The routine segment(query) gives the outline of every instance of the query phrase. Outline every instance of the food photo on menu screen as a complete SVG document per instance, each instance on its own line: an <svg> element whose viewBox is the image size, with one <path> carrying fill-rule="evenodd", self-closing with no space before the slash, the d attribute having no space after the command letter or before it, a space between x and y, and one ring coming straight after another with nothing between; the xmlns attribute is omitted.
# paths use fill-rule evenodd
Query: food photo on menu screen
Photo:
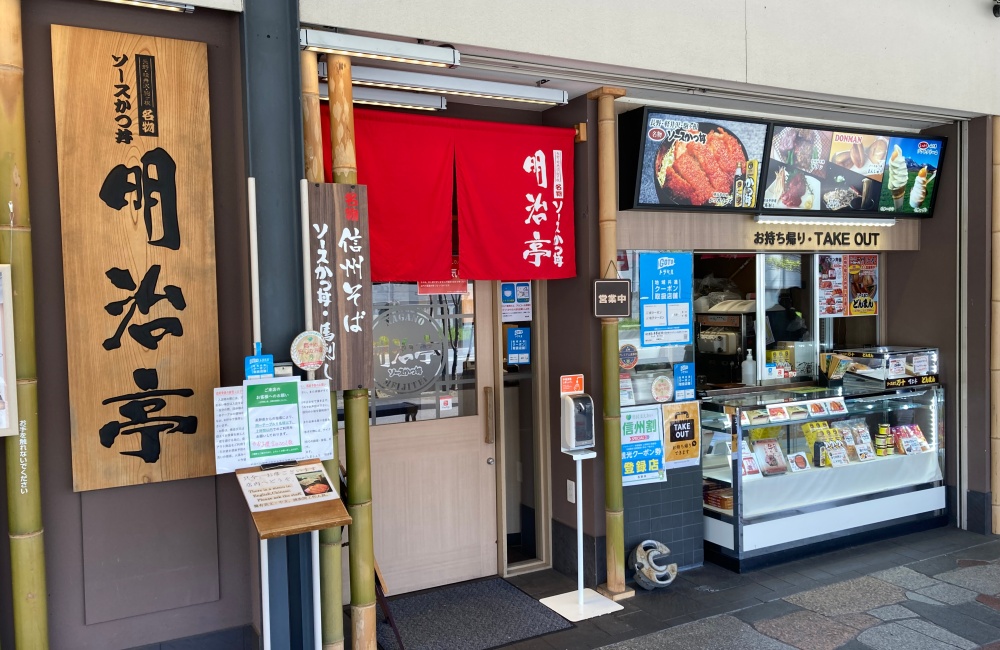
<svg viewBox="0 0 1000 650"><path fill-rule="evenodd" d="M939 139L912 137L890 137L888 147L888 156L879 204L879 211L888 213L922 215L929 213L933 201L938 171L943 150L944 141Z"/></svg>
<svg viewBox="0 0 1000 650"><path fill-rule="evenodd" d="M885 136L775 125L764 183L763 208L767 210L800 210L833 212L848 211L876 211L883 186L883 177L891 139Z"/></svg>
<svg viewBox="0 0 1000 650"><path fill-rule="evenodd" d="M637 205L643 206L671 207L702 207L752 210L757 207L760 173L767 131L767 124L648 111L645 127Z"/></svg>

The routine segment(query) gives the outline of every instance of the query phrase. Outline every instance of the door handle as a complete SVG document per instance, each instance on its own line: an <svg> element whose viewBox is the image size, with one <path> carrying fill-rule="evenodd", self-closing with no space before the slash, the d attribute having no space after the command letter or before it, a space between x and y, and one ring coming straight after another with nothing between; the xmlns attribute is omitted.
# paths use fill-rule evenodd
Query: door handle
<svg viewBox="0 0 1000 650"><path fill-rule="evenodd" d="M495 440L495 413L494 392L493 387L483 387L484 401L484 407L486 410L485 432L484 441L487 444L494 444Z"/></svg>

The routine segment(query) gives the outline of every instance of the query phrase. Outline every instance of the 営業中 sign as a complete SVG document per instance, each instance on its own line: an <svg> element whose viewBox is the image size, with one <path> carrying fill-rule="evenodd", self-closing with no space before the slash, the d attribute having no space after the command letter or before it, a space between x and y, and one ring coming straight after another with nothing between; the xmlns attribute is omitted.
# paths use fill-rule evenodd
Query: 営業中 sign
<svg viewBox="0 0 1000 650"><path fill-rule="evenodd" d="M600 318L628 318L631 314L631 280L612 279L614 280L594 280L594 316Z"/></svg>

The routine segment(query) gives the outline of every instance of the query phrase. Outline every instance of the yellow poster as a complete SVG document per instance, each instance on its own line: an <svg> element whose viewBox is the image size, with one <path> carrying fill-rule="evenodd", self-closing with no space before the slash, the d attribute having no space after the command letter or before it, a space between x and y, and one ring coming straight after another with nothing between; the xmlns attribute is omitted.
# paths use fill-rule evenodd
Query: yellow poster
<svg viewBox="0 0 1000 650"><path fill-rule="evenodd" d="M676 403L667 403L662 406L664 439L664 470L673 469L698 465L700 461L701 436L699 415L701 402L694 401Z"/></svg>

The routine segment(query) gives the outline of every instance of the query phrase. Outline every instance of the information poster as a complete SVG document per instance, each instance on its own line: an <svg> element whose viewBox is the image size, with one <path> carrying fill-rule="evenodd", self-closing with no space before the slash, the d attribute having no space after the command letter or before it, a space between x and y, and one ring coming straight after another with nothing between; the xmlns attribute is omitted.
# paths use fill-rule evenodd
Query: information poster
<svg viewBox="0 0 1000 650"><path fill-rule="evenodd" d="M258 512L303 505L324 501L333 501L340 497L320 462L257 472L239 473L238 478L251 512Z"/></svg>
<svg viewBox="0 0 1000 650"><path fill-rule="evenodd" d="M643 347L682 345L690 345L693 341L693 315L692 290L693 254L672 252L668 253L639 253L639 307L641 343Z"/></svg>
<svg viewBox="0 0 1000 650"><path fill-rule="evenodd" d="M646 115L637 207L702 207L716 209L754 209L757 205L759 179L768 125L763 123L729 120L714 117L671 114L650 110Z"/></svg>
<svg viewBox="0 0 1000 650"><path fill-rule="evenodd" d="M660 406L626 408L621 410L622 472L622 485L636 485L667 480L663 465L663 420Z"/></svg>
<svg viewBox="0 0 1000 650"><path fill-rule="evenodd" d="M530 282L501 282L501 322L526 322L532 320L532 295Z"/></svg>
<svg viewBox="0 0 1000 650"><path fill-rule="evenodd" d="M530 343L531 339L530 328L512 328L507 328L507 363L512 365L523 364L530 364Z"/></svg>
<svg viewBox="0 0 1000 650"><path fill-rule="evenodd" d="M818 296L820 317L868 316L878 314L878 254L853 254L851 255L819 255L819 291Z"/></svg>
<svg viewBox="0 0 1000 650"><path fill-rule="evenodd" d="M299 413L299 382L295 380L265 380L247 382L244 386L246 397L250 458L256 459L300 453L302 449L301 423Z"/></svg>
<svg viewBox="0 0 1000 650"><path fill-rule="evenodd" d="M272 454L251 456L249 418L246 396L247 386L241 386L216 388L214 392L215 408L215 433L216 473L220 474L273 462L314 458L325 460L333 458L332 436L333 428L329 381L325 380L302 382L290 379L298 384L298 408L301 433L300 452L280 452L276 449L268 449Z"/></svg>
<svg viewBox="0 0 1000 650"><path fill-rule="evenodd" d="M664 433L664 460L663 465L666 470L698 465L700 461L700 422L699 418L700 402L696 401L667 404L661 407Z"/></svg>

